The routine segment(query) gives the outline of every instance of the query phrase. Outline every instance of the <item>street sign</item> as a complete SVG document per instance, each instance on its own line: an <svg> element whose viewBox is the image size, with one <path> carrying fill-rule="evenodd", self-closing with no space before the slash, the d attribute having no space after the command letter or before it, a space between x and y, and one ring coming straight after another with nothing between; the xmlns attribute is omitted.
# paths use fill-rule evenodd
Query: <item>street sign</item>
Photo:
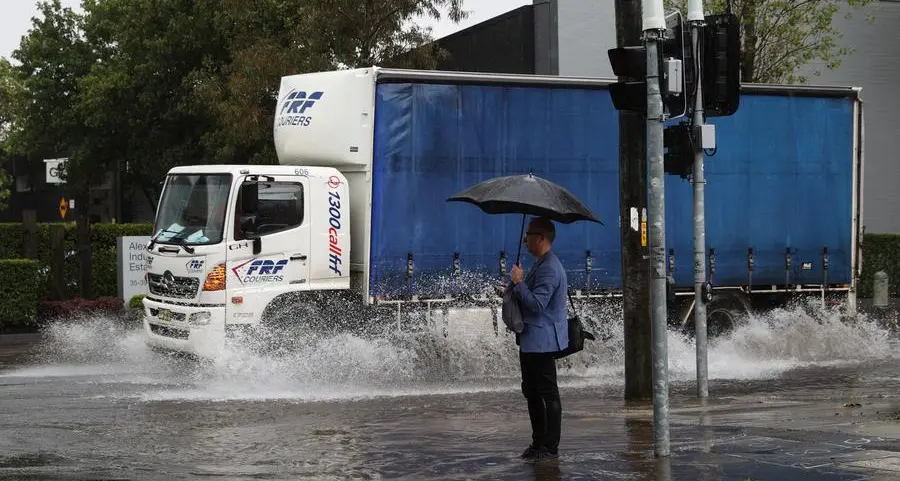
<svg viewBox="0 0 900 481"><path fill-rule="evenodd" d="M117 280L118 294L127 305L133 296L139 294L147 294L147 282L146 273L152 260L146 248L151 236L125 236L117 238Z"/></svg>
<svg viewBox="0 0 900 481"><path fill-rule="evenodd" d="M67 158L59 158L55 159L44 159L46 171L46 182L49 184L54 184L67 183L61 177L65 170L66 164L68 160Z"/></svg>
<svg viewBox="0 0 900 481"><path fill-rule="evenodd" d="M59 212L62 219L65 219L66 214L68 210L68 203L64 197L61 197L59 203Z"/></svg>

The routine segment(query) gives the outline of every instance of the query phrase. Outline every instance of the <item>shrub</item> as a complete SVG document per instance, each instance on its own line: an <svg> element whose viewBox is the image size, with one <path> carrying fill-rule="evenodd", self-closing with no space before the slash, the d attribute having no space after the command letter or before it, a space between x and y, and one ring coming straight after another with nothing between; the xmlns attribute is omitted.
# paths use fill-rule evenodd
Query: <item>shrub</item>
<svg viewBox="0 0 900 481"><path fill-rule="evenodd" d="M112 296L117 295L117 266L116 262L117 250L117 238L124 236L141 236L150 235L152 231L152 224L93 224L91 233L93 290L95 296Z"/></svg>
<svg viewBox="0 0 900 481"><path fill-rule="evenodd" d="M39 262L28 259L5 259L0 261L0 315L0 332L19 332L31 329L35 321L39 289L38 280Z"/></svg>
<svg viewBox="0 0 900 481"><path fill-rule="evenodd" d="M93 296L117 296L117 274L116 270L117 238L123 236L135 236L150 235L153 224L145 223L117 224L91 224L91 252ZM77 250L77 224L70 223L42 223L37 225L38 260L40 264L39 295L43 298L50 297L50 262L52 257L50 237L51 225L62 225L64 230L64 249L65 253L64 270L67 283L66 296L70 298L79 295L79 258ZM0 259L9 258L21 258L24 254L23 242L25 230L22 223L0 223Z"/></svg>
<svg viewBox="0 0 900 481"><path fill-rule="evenodd" d="M131 297L128 306L129 308L137 319L143 319L145 311L142 301L145 296L143 294L139 294Z"/></svg>

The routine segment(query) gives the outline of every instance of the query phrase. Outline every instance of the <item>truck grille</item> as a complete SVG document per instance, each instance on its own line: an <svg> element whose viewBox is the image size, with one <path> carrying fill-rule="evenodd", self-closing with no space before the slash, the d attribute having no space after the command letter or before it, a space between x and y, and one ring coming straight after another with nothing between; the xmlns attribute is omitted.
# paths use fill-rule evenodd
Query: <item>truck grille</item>
<svg viewBox="0 0 900 481"><path fill-rule="evenodd" d="M166 274L148 274L149 289L152 294L162 296L177 298L192 298L196 296L199 288L199 278L173 276L167 272L168 276L168 282L165 281Z"/></svg>

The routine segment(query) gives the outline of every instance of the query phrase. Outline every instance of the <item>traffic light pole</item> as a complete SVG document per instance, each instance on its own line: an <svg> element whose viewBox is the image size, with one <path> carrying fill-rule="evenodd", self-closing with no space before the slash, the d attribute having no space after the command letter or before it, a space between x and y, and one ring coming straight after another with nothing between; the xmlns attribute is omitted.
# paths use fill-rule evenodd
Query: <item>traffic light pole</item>
<svg viewBox="0 0 900 481"><path fill-rule="evenodd" d="M704 294L704 286L706 282L705 223L705 202L704 153L698 133L705 121L703 104L701 75L703 62L700 44L702 40L700 29L704 22L703 0L689 0L688 9L688 20L691 26L692 38L692 45L694 53L696 91L693 108L694 160L692 172L693 194L694 289L694 325L696 348L697 396L701 398L708 398L708 341L706 300Z"/></svg>
<svg viewBox="0 0 900 481"><path fill-rule="evenodd" d="M649 244L651 252L651 300L653 404L653 427L655 456L669 456L668 381L666 302L665 208L664 185L664 108L660 82L659 53L666 27L664 13L663 0L644 0L643 23L646 51L647 119L646 126L649 187L648 186Z"/></svg>

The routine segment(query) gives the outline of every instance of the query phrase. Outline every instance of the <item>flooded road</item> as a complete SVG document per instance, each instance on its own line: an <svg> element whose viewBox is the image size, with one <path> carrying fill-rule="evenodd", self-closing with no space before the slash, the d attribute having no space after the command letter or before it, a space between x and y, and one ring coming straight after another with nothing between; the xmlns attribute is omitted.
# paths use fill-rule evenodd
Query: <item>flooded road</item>
<svg viewBox="0 0 900 481"><path fill-rule="evenodd" d="M239 346L219 359L200 363L159 355L144 347L142 332L123 329L110 320L95 319L84 322L52 324L39 343L0 348L0 479L525 479L603 479L615 473L632 472L630 479L658 479L641 475L654 472L650 428L634 422L609 422L636 408L622 403L623 359L620 324L611 327L612 339L594 344L560 368L564 418L560 460L555 468L530 467L517 458L531 436L519 383L516 347L511 338L486 336L475 331L457 330L448 337L395 334L373 341L348 336L310 341L294 355L277 359L260 357ZM711 403L725 405L738 402L785 403L810 401L880 403L880 416L900 407L900 354L897 341L872 323L845 324L826 312L813 318L798 309L751 319L730 337L712 342L709 357ZM694 349L692 343L673 333L668 338L672 408L694 404ZM686 439L673 424L673 446ZM747 419L781 422L760 412ZM891 446L893 437L879 442Z"/></svg>

